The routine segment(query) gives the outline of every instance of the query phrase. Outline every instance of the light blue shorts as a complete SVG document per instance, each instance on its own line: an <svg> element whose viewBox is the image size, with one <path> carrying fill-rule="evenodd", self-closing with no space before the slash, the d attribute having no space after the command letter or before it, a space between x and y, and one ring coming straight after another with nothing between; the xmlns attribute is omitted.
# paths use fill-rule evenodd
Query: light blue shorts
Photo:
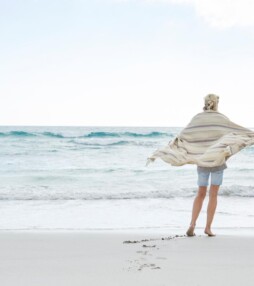
<svg viewBox="0 0 254 286"><path fill-rule="evenodd" d="M211 185L221 185L223 180L223 176L224 170L216 171L212 172L206 171L199 171L198 169L198 182L197 180L198 186L208 186L208 182L210 174L211 174Z"/></svg>

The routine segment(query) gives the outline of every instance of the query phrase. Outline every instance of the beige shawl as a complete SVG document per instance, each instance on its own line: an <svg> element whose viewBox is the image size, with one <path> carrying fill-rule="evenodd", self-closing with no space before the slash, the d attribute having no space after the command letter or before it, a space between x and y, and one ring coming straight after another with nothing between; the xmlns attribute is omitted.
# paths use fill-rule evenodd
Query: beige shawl
<svg viewBox="0 0 254 286"><path fill-rule="evenodd" d="M245 147L254 144L254 131L236 124L231 121L228 117L217 111L207 110L206 111L199 113L192 118L190 122L174 139L169 142L167 146L157 149L147 160L146 167L151 162L155 161L155 159L160 158L173 166L181 166L187 164L196 164L197 166L210 167L219 166L226 162L227 159L238 152Z"/></svg>

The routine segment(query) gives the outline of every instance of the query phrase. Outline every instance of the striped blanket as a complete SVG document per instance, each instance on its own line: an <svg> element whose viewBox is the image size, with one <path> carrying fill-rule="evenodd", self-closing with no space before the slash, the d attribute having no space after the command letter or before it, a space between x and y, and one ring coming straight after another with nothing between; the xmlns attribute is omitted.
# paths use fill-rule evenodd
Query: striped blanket
<svg viewBox="0 0 254 286"><path fill-rule="evenodd" d="M220 166L225 163L227 159L238 152L245 147L254 144L254 131L236 124L220 112L211 110L206 110L194 116L189 123L174 139L169 142L167 146L157 149L151 156L147 158L146 166L148 166L150 162L154 162L158 158L159 158L173 166L181 166L187 164L196 164L197 166L210 167Z"/></svg>

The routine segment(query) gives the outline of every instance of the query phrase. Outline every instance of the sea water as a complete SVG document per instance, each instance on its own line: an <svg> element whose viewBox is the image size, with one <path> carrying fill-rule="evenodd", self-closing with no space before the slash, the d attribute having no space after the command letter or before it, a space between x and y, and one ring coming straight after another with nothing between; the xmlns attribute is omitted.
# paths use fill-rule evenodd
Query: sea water
<svg viewBox="0 0 254 286"><path fill-rule="evenodd" d="M195 165L187 165L179 167L173 167L159 159L145 167L146 159L159 147L167 145L182 129L182 127L10 127L0 127L0 172L1 176L0 185L0 230L103 230L114 229L118 230L141 229L185 229L190 223L192 204L197 191L197 173ZM227 162L228 167L224 172L224 180L219 192L217 211L214 220L214 227L221 228L254 228L254 146L250 146L232 157ZM196 226L201 227L205 225L208 193Z"/></svg>

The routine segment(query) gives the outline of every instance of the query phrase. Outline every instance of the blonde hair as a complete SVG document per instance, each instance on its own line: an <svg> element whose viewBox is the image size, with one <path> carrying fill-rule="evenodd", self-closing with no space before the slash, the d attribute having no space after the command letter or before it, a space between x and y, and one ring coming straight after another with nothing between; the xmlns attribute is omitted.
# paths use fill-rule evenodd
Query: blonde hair
<svg viewBox="0 0 254 286"><path fill-rule="evenodd" d="M203 108L204 112L206 110L208 110L218 111L218 108L219 96L218 96L214 94L208 94L208 95L204 97L204 100L205 104Z"/></svg>

